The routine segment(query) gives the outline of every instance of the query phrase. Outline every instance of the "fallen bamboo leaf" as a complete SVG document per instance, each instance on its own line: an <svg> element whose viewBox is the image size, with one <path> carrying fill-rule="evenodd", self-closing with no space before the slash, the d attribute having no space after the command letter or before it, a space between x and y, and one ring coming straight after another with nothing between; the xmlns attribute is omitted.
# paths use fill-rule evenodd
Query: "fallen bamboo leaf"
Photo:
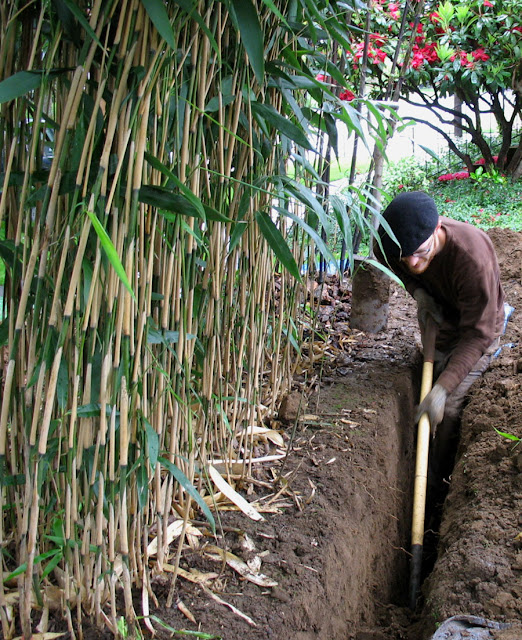
<svg viewBox="0 0 522 640"><path fill-rule="evenodd" d="M153 636L154 636L156 632L150 620L149 616L150 612L149 599L149 593L147 588L145 584L143 584L142 593L142 610L144 621L146 626Z"/></svg>
<svg viewBox="0 0 522 640"><path fill-rule="evenodd" d="M354 427L362 426L358 422L342 418L340 421L341 423L349 425L352 428L356 428Z"/></svg>
<svg viewBox="0 0 522 640"><path fill-rule="evenodd" d="M267 429L269 428L250 425L243 429L249 434L256 436L260 436L271 441L275 444L279 446L284 447L284 441L280 433L272 429Z"/></svg>
<svg viewBox="0 0 522 640"><path fill-rule="evenodd" d="M286 452L278 455L270 455L244 460L246 459L229 460L217 459L213 460L208 464L213 466L229 464L230 465L243 464L243 463L247 464L251 461L253 463L269 462L278 460L282 458L286 455Z"/></svg>
<svg viewBox="0 0 522 640"><path fill-rule="evenodd" d="M209 465L209 474L216 487L224 494L246 515L255 521L264 520L263 516L246 500L229 485L226 481L212 465Z"/></svg>
<svg viewBox="0 0 522 640"><path fill-rule="evenodd" d="M249 581L259 586L266 587L274 587L278 585L276 581L261 573L253 572L243 560L233 554L222 549L214 545L208 545L205 549L207 554L219 556L219 559L224 559L226 563L243 577Z"/></svg>
<svg viewBox="0 0 522 640"><path fill-rule="evenodd" d="M52 640L68 635L69 632L46 632L44 633L36 633L31 635L31 640ZM18 636L12 640L23 640L23 636Z"/></svg>
<svg viewBox="0 0 522 640"><path fill-rule="evenodd" d="M178 600L177 605L177 607L183 615L185 615L192 623L197 624L196 620L193 614L183 602L182 600Z"/></svg>
<svg viewBox="0 0 522 640"><path fill-rule="evenodd" d="M312 489L310 496L306 499L305 504L309 505L315 495L316 489L316 485L308 478L309 483Z"/></svg>
<svg viewBox="0 0 522 640"><path fill-rule="evenodd" d="M234 613L243 619L252 626L258 626L250 617L243 613L233 605L223 600L214 593L208 589L204 587L204 591L214 600L219 603L227 607Z"/></svg>
<svg viewBox="0 0 522 640"><path fill-rule="evenodd" d="M167 528L166 533L166 544L167 546L176 538L180 536L183 528L183 520L177 519L172 522ZM156 555L158 551L158 538L157 536L148 544L147 551L149 557ZM195 536L200 536L203 534L197 528L188 523L186 529L186 533Z"/></svg>
<svg viewBox="0 0 522 640"><path fill-rule="evenodd" d="M317 415L311 414L307 414L300 417L298 418L299 422L307 422L311 421L312 422L321 420L321 417Z"/></svg>
<svg viewBox="0 0 522 640"><path fill-rule="evenodd" d="M197 584L204 585L210 582L218 577L218 573L212 572L207 573L203 573L193 569L187 571L181 568L177 568L177 575L189 581ZM175 566L165 563L163 565L163 569L168 572L173 573L175 570Z"/></svg>
<svg viewBox="0 0 522 640"><path fill-rule="evenodd" d="M251 571L255 574L259 574L261 568L262 560L261 562L261 557L256 555L252 559L247 562L247 565Z"/></svg>
<svg viewBox="0 0 522 640"><path fill-rule="evenodd" d="M248 552L251 552L255 551L255 544L251 537L246 533L241 533L240 536L241 545L244 550Z"/></svg>
<svg viewBox="0 0 522 640"><path fill-rule="evenodd" d="M324 464L328 465L331 464L335 461L336 461L336 457L334 457L332 458Z"/></svg>
<svg viewBox="0 0 522 640"><path fill-rule="evenodd" d="M203 499L208 506L211 507L218 503L222 502L222 501L228 499L224 495L224 494L220 492L216 492L211 495L207 496L204 496Z"/></svg>
<svg viewBox="0 0 522 640"><path fill-rule="evenodd" d="M43 590L45 604L49 609L56 610L60 610L62 607L63 592L62 589L55 585L50 584L45 586Z"/></svg>

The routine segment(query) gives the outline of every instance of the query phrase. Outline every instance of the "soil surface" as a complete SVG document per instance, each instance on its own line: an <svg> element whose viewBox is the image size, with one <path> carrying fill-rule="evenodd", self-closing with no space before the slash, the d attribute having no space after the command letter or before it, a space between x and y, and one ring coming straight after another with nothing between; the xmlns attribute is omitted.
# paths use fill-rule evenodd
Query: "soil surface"
<svg viewBox="0 0 522 640"><path fill-rule="evenodd" d="M203 536L190 538L179 565L186 570L218 574L204 586L179 576L170 608L165 607L171 578L157 577L151 581L158 604L150 612L173 629L199 632L208 638L282 640L424 640L432 636L440 623L460 613L514 625L509 629L491 631L493 639L522 639L522 460L522 446L494 430L522 439L522 344L522 288L521 283L522 235L499 228L489 232L498 252L507 301L515 307L497 359L472 390L462 418L461 439L439 530L425 537L425 573L419 605L414 613L408 608L409 556L416 427L412 421L420 387L421 352L414 305L402 288L392 285L387 328L374 335L350 328L351 283L331 280L313 293L321 301L320 326L308 356L312 364L296 374L294 389L282 405L279 418L268 425L282 436L288 456L275 462L254 465L251 479L234 485L265 518L256 522L234 508L219 510L220 529L216 539L199 523ZM248 564L251 572L248 579L223 559L213 546L217 545ZM260 453L272 453L278 444L269 439L259 444ZM153 622L161 639L171 634Z"/></svg>

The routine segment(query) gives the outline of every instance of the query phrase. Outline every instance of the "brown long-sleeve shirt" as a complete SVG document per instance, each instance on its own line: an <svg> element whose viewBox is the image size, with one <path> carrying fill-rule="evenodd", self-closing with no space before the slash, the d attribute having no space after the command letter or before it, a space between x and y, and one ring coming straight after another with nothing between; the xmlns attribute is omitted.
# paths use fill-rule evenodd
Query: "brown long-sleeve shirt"
<svg viewBox="0 0 522 640"><path fill-rule="evenodd" d="M420 287L426 290L443 308L444 320L438 331L436 348L443 352L452 352L446 368L436 381L450 393L458 386L502 330L504 319L504 296L500 280L498 261L491 241L486 233L469 224L442 217L442 226L446 233L445 247L433 259L425 272L419 275L412 275L398 259L390 259L388 265L402 281L410 294ZM376 257L385 264L380 251L376 248Z"/></svg>

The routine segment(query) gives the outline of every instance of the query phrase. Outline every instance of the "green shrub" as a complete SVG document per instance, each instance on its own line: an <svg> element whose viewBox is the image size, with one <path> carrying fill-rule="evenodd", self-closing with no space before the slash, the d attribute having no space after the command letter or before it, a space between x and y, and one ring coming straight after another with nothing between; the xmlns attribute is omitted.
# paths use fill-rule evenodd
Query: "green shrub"
<svg viewBox="0 0 522 640"><path fill-rule="evenodd" d="M491 179L479 184L471 179L440 182L436 181L430 185L428 191L435 201L440 215L470 223L483 229L497 226L511 229L518 231L522 231L522 182L513 182L508 180L504 183L497 183Z"/></svg>
<svg viewBox="0 0 522 640"><path fill-rule="evenodd" d="M406 157L392 163L389 163L385 169L383 177L383 189L393 197L402 191L423 190L427 190L429 186L429 180L426 171L425 164L421 165L414 157Z"/></svg>

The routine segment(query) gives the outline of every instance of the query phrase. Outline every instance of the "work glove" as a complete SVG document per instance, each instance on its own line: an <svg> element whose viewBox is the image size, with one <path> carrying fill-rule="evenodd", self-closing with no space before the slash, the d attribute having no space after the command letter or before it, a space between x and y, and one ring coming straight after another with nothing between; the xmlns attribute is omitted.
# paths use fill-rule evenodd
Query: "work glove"
<svg viewBox="0 0 522 640"><path fill-rule="evenodd" d="M448 393L445 388L439 384L435 384L432 389L418 406L415 421L418 422L423 413L427 413L430 421L430 430L432 438L435 437L437 427L443 418Z"/></svg>
<svg viewBox="0 0 522 640"><path fill-rule="evenodd" d="M418 288L414 291L413 296L417 303L417 314L419 323L423 328L426 324L428 315L431 316L437 325L441 324L443 320L443 313L441 305L438 304L431 295L426 292L423 288Z"/></svg>

